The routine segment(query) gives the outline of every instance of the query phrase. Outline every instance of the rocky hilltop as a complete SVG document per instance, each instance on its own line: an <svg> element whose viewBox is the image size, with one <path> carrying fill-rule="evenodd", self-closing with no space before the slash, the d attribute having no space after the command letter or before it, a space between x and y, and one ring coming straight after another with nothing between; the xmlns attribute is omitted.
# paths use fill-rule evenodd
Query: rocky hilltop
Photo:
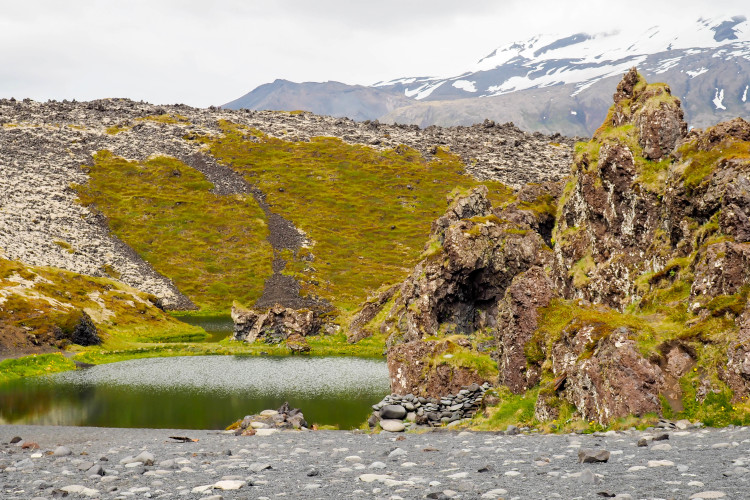
<svg viewBox="0 0 750 500"><path fill-rule="evenodd" d="M388 360L394 392L432 397L456 392L464 384L487 381L536 398L535 416L544 421L577 415L604 425L629 415L678 414L724 423L743 421L750 392L750 352L746 344L750 325L750 221L750 124L740 118L703 130L687 130L680 103L666 84L648 84L633 68L619 83L607 118L588 143L577 144L572 174L560 184L528 185L503 204L491 204L482 186L454 200L448 212L434 223L425 256L403 283L368 301L353 321L352 341L380 332L388 334Z"/></svg>
<svg viewBox="0 0 750 500"><path fill-rule="evenodd" d="M228 313L233 301L265 310L273 307L312 308L335 317L352 308L383 283L399 280L417 259L431 222L445 208L445 195L456 187L469 188L485 182L494 196L504 197L510 189L538 179L558 180L567 174L574 141L566 137L524 133L512 124L485 123L470 127L437 127L395 126L314 115L310 113L257 112L153 105L118 98L88 102L39 102L1 99L0 114L0 260L10 269L17 263L36 268L43 266L124 283L144 293L160 308ZM0 284L5 296L26 301L37 300L32 282L23 287L11 270ZM81 306L65 300L59 304L44 300L62 312ZM35 328L16 317L13 324L34 334Z"/></svg>

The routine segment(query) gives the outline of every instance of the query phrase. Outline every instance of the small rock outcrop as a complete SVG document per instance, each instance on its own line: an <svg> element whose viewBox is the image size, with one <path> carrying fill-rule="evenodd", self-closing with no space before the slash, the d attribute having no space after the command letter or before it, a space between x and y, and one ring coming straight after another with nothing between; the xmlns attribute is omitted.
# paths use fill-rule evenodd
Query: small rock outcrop
<svg viewBox="0 0 750 500"><path fill-rule="evenodd" d="M457 392L461 387L475 383L482 384L489 381L490 377L484 376L471 367L466 367L452 361L454 356L451 342L427 341L414 341L395 345L388 350L387 360L391 384L391 391L396 394L414 394L427 397L436 397ZM478 354L462 348L462 351L475 356Z"/></svg>
<svg viewBox="0 0 750 500"><path fill-rule="evenodd" d="M83 346L100 345L102 342L97 329L90 316L85 311L81 310L69 314L55 329L55 336L57 341L67 341L71 343Z"/></svg>
<svg viewBox="0 0 750 500"><path fill-rule="evenodd" d="M627 415L641 416L647 413L657 413L661 411L659 395L664 388L664 377L660 368L643 357L638 350L635 340L636 333L623 326L612 330L609 325L574 321L565 328L561 339L555 343L549 356L552 362L552 372L557 376L555 392L562 398L574 404L585 419L603 422ZM544 408L550 392L544 392L537 402L536 413L543 420L556 417L555 409Z"/></svg>
<svg viewBox="0 0 750 500"><path fill-rule="evenodd" d="M503 207L493 207L489 201L487 187L481 186L464 195L452 199L447 212L433 223L431 236L425 250L426 257L417 265L405 282L398 287L391 298L369 301L355 317L355 323L374 316L381 310L387 311L379 330L388 334L388 363L393 393L435 396L453 393L466 384L486 382L496 377L496 363L489 356L496 339L516 328L516 320L509 316L501 317L511 306L505 306L506 291L516 276L536 266L540 268L551 265L552 254L544 239L548 189L525 200L523 192ZM449 341L424 341L427 336L467 335L474 339L462 339L457 343ZM482 371L475 366L463 366L462 361L472 357L482 358ZM518 357L506 341L506 365L515 363ZM550 298L541 297L528 300L535 302L548 302ZM508 371L523 371L521 367L513 366ZM519 322L528 323L534 320L523 317ZM528 278L533 281L537 274L533 273Z"/></svg>
<svg viewBox="0 0 750 500"><path fill-rule="evenodd" d="M436 334L441 327L455 333L471 333L497 324L497 305L515 276L533 266L551 265L551 253L540 234L525 220L520 210L494 211L487 198L487 188L482 186L454 201L447 213L435 222L428 249L433 245L438 247L437 251L420 262L401 286L385 323L385 331L395 331L391 344L397 341L410 342Z"/></svg>
<svg viewBox="0 0 750 500"><path fill-rule="evenodd" d="M258 311L244 308L234 303L231 312L231 316L234 323L234 332L231 340L243 341L251 344L259 340L268 343L280 343L284 341L292 342L296 347L306 343L303 337L320 334L321 320L315 311L307 309L297 310L284 307L278 304L265 311Z"/></svg>
<svg viewBox="0 0 750 500"><path fill-rule="evenodd" d="M264 410L258 414L252 415L248 415L230 425L227 429L235 431L235 435L249 436L275 433L280 431L295 430L309 430L309 425L300 409L291 407L287 401L277 410L270 409Z"/></svg>

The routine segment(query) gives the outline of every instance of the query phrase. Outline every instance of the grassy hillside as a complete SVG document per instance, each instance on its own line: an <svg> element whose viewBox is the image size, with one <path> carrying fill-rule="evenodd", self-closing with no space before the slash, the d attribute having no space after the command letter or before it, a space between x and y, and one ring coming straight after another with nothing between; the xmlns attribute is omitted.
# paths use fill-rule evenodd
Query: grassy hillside
<svg viewBox="0 0 750 500"><path fill-rule="evenodd" d="M284 141L228 122L221 122L222 135L189 138L203 143L208 153L236 171L265 194L272 211L286 218L306 234L311 244L294 254L288 250L281 256L288 262L284 272L300 280L303 294L325 298L345 314L355 309L373 290L403 278L422 252L432 221L445 212L447 195L456 188L468 189L479 183L465 174L460 159L441 149L433 161L426 161L418 152L404 147L382 152L366 146L349 145L335 138L316 138L309 142ZM108 219L113 232L168 278L204 311L228 311L234 299L249 306L261 295L265 280L271 275L272 249L267 241L268 229L263 211L251 196L221 196L210 193L212 186L201 173L173 158L159 157L140 163L119 158L107 151L99 151L88 170L90 182L77 188L81 202L102 212ZM491 197L499 204L511 198L511 191L501 183L488 182Z"/></svg>
<svg viewBox="0 0 750 500"><path fill-rule="evenodd" d="M244 175L247 181L264 191L273 210L290 220L312 240L313 245L296 256L287 255L291 262L286 269L303 282L303 291L324 297L345 312L351 311L382 284L399 281L417 261L427 239L432 221L445 212L447 195L456 188L467 189L479 183L465 174L459 159L444 151L439 151L435 160L427 161L416 151L403 147L383 152L365 146L349 145L338 139L321 137L308 142L291 142L269 137L257 131L223 122L224 136L199 138L210 148L210 153L220 161ZM511 191L500 183L488 182L491 197L498 205L510 198Z"/></svg>

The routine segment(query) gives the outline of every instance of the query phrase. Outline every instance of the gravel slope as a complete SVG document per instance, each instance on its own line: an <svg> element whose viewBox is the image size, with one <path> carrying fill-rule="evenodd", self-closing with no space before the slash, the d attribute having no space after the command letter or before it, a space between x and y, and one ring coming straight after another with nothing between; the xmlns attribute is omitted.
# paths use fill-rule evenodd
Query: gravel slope
<svg viewBox="0 0 750 500"><path fill-rule="evenodd" d="M670 430L668 440L648 441L648 446L638 447L637 440L666 432L611 432L600 435L507 435L492 433L446 432L399 435L387 433L371 435L340 431L292 432L266 436L238 437L216 431L50 427L0 425L0 495L3 499L60 498L67 489L70 497L133 498L405 498L599 498L616 495L620 498L748 498L750 435L747 428ZM583 448L606 449L612 453L608 463L578 464L578 451ZM124 465L121 460L145 451L153 455L155 465ZM42 449L24 449L10 442L15 435L38 444ZM186 436L200 441L184 443L173 442L169 436ZM62 444L72 454L59 456L52 454ZM101 467L105 476L94 473Z"/></svg>

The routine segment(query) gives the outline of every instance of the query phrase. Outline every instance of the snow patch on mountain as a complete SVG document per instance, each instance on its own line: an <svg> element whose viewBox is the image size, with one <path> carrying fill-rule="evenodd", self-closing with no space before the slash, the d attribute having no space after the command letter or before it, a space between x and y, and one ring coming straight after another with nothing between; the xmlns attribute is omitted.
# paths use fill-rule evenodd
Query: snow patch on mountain
<svg viewBox="0 0 750 500"><path fill-rule="evenodd" d="M742 101L743 103L746 102L747 98L748 89L750 86L750 85L746 85L746 86L743 93L742 97Z"/></svg>
<svg viewBox="0 0 750 500"><path fill-rule="evenodd" d="M452 86L459 89L469 92L477 92L476 81L462 80L458 80L453 82Z"/></svg>
<svg viewBox="0 0 750 500"><path fill-rule="evenodd" d="M680 57L669 58L662 60L660 65L656 68L657 69L653 72L657 74L664 73L678 65L682 59L682 56L678 56Z"/></svg>
<svg viewBox="0 0 750 500"><path fill-rule="evenodd" d="M445 81L439 81L435 83L426 83L412 90L407 88L404 92L407 97L413 97L418 100L423 99L427 97L435 90L445 83Z"/></svg>
<svg viewBox="0 0 750 500"><path fill-rule="evenodd" d="M461 98L465 97L451 89L474 93L479 97L496 96L533 88L543 88L555 85L573 84L577 87L571 96L577 95L604 78L621 75L631 67L641 65L650 56L661 54L656 60L650 59L650 72L657 74L665 73L685 63L685 58L711 50L714 57L742 57L750 59L750 24L744 16L701 18L681 31L665 30L656 25L644 30L633 29L592 34L581 33L565 36L550 34L537 35L525 41L518 41L500 46L475 64L466 73L448 78L435 77L400 79L376 83L376 87L396 87L407 96L418 100L429 99ZM692 79L708 72L706 67L694 68L687 66L686 71ZM433 94L443 83L451 83L438 92Z"/></svg>
<svg viewBox="0 0 750 500"><path fill-rule="evenodd" d="M728 109L723 105L724 93L724 88L720 89L716 88L715 96L713 100L714 106L715 104L716 109L724 110Z"/></svg>
<svg viewBox="0 0 750 500"><path fill-rule="evenodd" d="M701 67L700 69L693 71L689 70L685 71L686 74L692 78L694 78L703 74L707 73L709 71L706 67Z"/></svg>

